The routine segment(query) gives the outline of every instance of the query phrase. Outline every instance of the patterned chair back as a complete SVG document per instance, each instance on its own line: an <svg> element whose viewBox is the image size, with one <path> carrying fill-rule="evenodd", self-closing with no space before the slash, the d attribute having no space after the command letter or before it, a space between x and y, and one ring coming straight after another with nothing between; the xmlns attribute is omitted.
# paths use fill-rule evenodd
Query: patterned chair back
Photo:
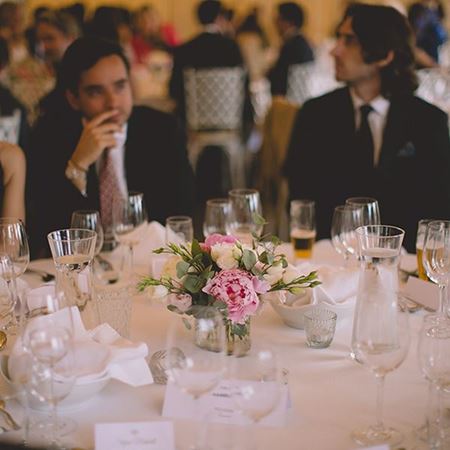
<svg viewBox="0 0 450 450"><path fill-rule="evenodd" d="M17 108L11 116L0 116L0 141L5 141L14 144L18 143L20 127L21 123L21 112Z"/></svg>
<svg viewBox="0 0 450 450"><path fill-rule="evenodd" d="M287 92L286 96L289 101L296 104L301 105L308 99L321 95L340 86L338 82L335 81L333 72L329 70L323 70L320 65L315 62L306 63L291 65L288 70L287 87Z"/></svg>
<svg viewBox="0 0 450 450"><path fill-rule="evenodd" d="M241 128L242 123L244 100L244 70L239 67L229 68L185 69L184 74L186 113L188 128L192 130L237 130Z"/></svg>
<svg viewBox="0 0 450 450"><path fill-rule="evenodd" d="M433 68L431 69L422 69L417 71L419 86L416 92L417 96L440 108L450 115L450 71L440 68Z"/></svg>

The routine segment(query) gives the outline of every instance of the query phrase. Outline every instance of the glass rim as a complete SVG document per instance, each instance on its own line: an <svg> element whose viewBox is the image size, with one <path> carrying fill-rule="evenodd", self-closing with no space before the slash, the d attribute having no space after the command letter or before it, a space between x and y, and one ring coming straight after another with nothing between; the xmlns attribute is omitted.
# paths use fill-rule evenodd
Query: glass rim
<svg viewBox="0 0 450 450"><path fill-rule="evenodd" d="M290 205L297 205L312 206L316 204L315 200L307 199L294 199L290 201Z"/></svg>
<svg viewBox="0 0 450 450"><path fill-rule="evenodd" d="M384 234L384 233L374 235L378 238L384 239L391 238L400 237L405 235L405 230L399 227L391 225L364 225L357 228L356 227L356 231L359 235L366 236L366 231L372 230L372 233L378 230L379 231L383 230L386 231L390 230L394 232L393 234Z"/></svg>
<svg viewBox="0 0 450 450"><path fill-rule="evenodd" d="M178 216L170 216L166 218L166 224L174 222L179 223L188 222L192 222L192 218L190 216L186 216L180 215Z"/></svg>
<svg viewBox="0 0 450 450"><path fill-rule="evenodd" d="M362 196L360 197L350 197L345 200L345 204L353 205L360 205L377 203L378 205L378 200L372 197L366 197Z"/></svg>
<svg viewBox="0 0 450 450"><path fill-rule="evenodd" d="M93 230L82 228L67 228L53 231L47 234L47 237L49 240L61 242L80 241L90 240L94 237L97 237L97 232ZM57 237L59 233L60 235L65 234L70 235L71 232L78 232L87 236L82 237L71 237L73 238L68 237L64 238L61 236L61 238Z"/></svg>
<svg viewBox="0 0 450 450"><path fill-rule="evenodd" d="M206 201L206 205L224 204L229 204L230 202L229 198L223 197L225 198L217 198L209 199Z"/></svg>
<svg viewBox="0 0 450 450"><path fill-rule="evenodd" d="M243 188L235 188L237 189L232 189L228 191L228 195L232 197L240 196L244 196L259 195L259 191L257 189Z"/></svg>
<svg viewBox="0 0 450 450"><path fill-rule="evenodd" d="M440 219L436 219L432 220L429 220L431 221L427 223L427 228L435 228L439 227L443 224L444 224L449 227L450 227L450 220L444 220L446 219L438 220Z"/></svg>
<svg viewBox="0 0 450 450"><path fill-rule="evenodd" d="M100 218L100 213L98 210L92 209L81 209L79 210L74 210L72 213L72 218L75 214L84 215L98 215Z"/></svg>
<svg viewBox="0 0 450 450"><path fill-rule="evenodd" d="M317 319L323 321L327 321L331 320L332 321L337 320L337 313L327 308L317 305L315 305L307 311L305 311L303 315L307 318L311 320ZM325 314L328 316L321 319L319 319L315 316L318 314Z"/></svg>

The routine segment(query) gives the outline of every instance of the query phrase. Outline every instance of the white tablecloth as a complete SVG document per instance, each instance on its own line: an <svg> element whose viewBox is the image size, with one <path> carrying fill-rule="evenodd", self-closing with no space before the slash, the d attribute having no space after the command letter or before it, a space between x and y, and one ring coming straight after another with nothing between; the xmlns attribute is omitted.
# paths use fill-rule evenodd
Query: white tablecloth
<svg viewBox="0 0 450 450"><path fill-rule="evenodd" d="M374 376L349 358L349 348L351 336L351 324L338 328L334 340L328 349L311 349L306 347L304 331L288 328L267 304L259 316L252 318L252 340L270 342L279 356L282 367L289 369L289 383L293 404L289 413L288 426L284 428L259 428L255 434L258 449L299 450L349 450L358 448L350 438L351 430L374 423L376 386ZM165 387L156 384L135 389L112 380L102 392L69 414L78 424L77 430L70 438L73 445L89 449L94 448L94 423L169 420L161 416ZM387 376L385 387L384 417L387 424L393 425L405 433L407 438L399 447L413 449L412 430L423 423L427 393L427 385L420 373L417 360L417 337L422 318L421 313L410 314L412 337L409 355L400 368ZM141 297L134 300L131 339L148 342L151 353L164 348L167 321L171 313L155 301L149 301ZM196 426L190 421L174 420L177 449L184 449L191 440ZM230 441L244 432L241 427L213 425L210 439ZM316 246L315 258L330 260L329 243ZM31 266L51 268L51 261L35 261ZM28 275L28 281L35 284L40 280L34 275ZM337 263L339 258L332 256Z"/></svg>

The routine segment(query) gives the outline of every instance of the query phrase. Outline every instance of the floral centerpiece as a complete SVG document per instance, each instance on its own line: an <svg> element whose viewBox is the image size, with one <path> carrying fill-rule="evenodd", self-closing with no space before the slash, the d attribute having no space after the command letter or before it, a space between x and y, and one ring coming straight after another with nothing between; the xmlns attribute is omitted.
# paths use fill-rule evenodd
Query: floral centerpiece
<svg viewBox="0 0 450 450"><path fill-rule="evenodd" d="M192 244L180 244L170 243L165 247L154 250L156 254L172 254L171 264L175 266L174 272L167 271L158 279L147 277L140 281L138 287L141 292L151 286L159 291L159 295L167 295L168 309L174 312L199 317L204 306L213 306L222 313L227 333L229 354L233 351L233 347L237 344L241 346L241 352L244 353L250 349L250 317L258 311L265 296L278 291L288 291L295 294L301 293L304 288L314 287L318 284L316 272L312 272L307 275L300 274L297 268L287 262L285 255L276 253L276 249L280 242L278 238L272 236L254 237L251 245L240 242L236 237L229 235L212 234L203 243L193 240Z"/></svg>

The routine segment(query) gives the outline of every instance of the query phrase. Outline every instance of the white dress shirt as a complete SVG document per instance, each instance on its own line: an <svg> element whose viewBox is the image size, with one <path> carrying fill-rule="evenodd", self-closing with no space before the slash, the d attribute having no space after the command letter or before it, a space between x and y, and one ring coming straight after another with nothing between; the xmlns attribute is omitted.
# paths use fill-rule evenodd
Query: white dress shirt
<svg viewBox="0 0 450 450"><path fill-rule="evenodd" d="M370 105L374 110L368 114L368 122L372 135L374 146L374 166L376 167L379 161L383 139L383 135L385 127L390 106L390 101L380 95L371 101L367 103L357 96L353 89L350 89L350 92L354 108L355 116L355 129L359 128L361 120L361 116L360 107L365 104Z"/></svg>

